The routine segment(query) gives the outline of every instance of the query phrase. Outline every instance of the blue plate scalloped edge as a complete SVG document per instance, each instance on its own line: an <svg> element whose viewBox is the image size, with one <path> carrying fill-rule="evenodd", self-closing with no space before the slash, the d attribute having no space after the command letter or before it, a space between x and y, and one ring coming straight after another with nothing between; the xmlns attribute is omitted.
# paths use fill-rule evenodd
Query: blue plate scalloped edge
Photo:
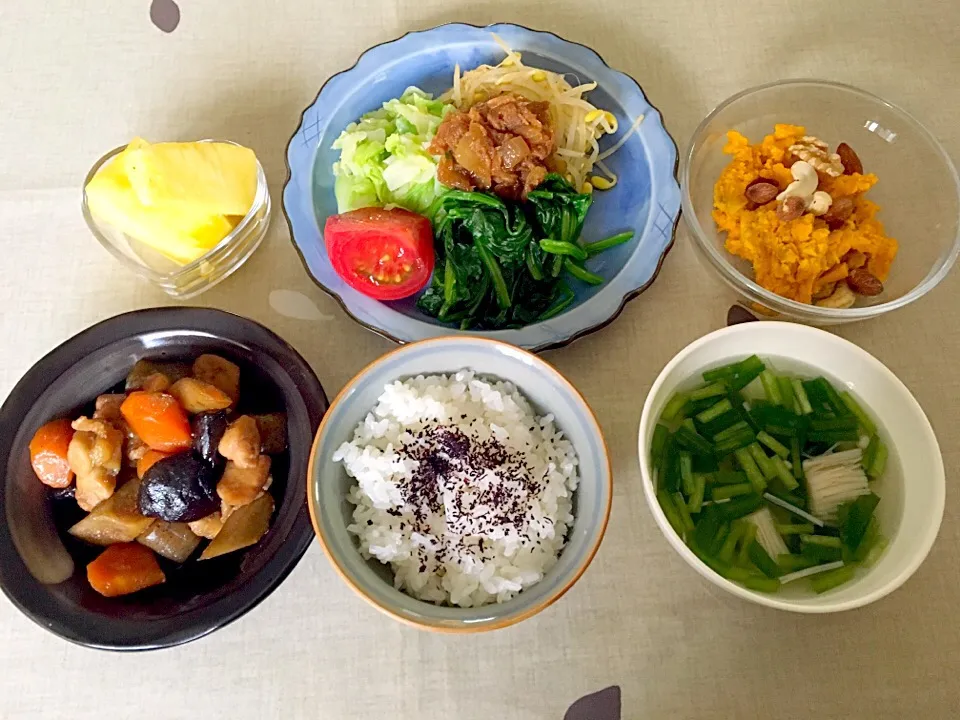
<svg viewBox="0 0 960 720"><path fill-rule="evenodd" d="M446 334L472 334L502 340L536 352L561 348L587 335L601 330L618 318L627 304L648 289L658 277L667 255L673 247L680 214L680 189L676 178L679 164L679 155L676 141L667 130L661 113L647 98L639 82L630 75L611 67L599 53L587 46L561 37L555 33L510 23L502 23L485 26L463 23L447 23L432 28L408 32L401 36L372 46L363 52L352 66L329 77L322 85L313 101L302 111L298 127L288 142L284 157L287 174L283 186L281 207L288 226L291 241L306 272L315 284L338 303L347 315L369 331L399 344ZM479 30L492 33L503 32L503 28L551 37L555 40L590 54L613 74L633 84L649 109L645 114L644 125L655 121L668 143L667 149L673 159L673 167L668 181L658 177L657 191L663 194L653 212L665 216L667 223L658 224L653 218L647 225L660 232L665 241L653 272L645 282L624 292L616 306L602 319L585 327L563 331L555 326L564 317L514 330L479 332L466 332L440 325L434 325L418 320L411 320L428 330L420 337L398 338L388 330L366 321L356 315L341 295L321 282L313 273L295 235L294 223L287 208L288 194L293 192L293 174L290 160L295 140L305 133L306 114L319 103L324 92L335 80L351 73L362 64L367 63L386 47L399 42L443 30ZM543 330L538 339L526 343L519 336L535 329ZM608 287L614 287L625 274L621 273L607 283Z"/></svg>

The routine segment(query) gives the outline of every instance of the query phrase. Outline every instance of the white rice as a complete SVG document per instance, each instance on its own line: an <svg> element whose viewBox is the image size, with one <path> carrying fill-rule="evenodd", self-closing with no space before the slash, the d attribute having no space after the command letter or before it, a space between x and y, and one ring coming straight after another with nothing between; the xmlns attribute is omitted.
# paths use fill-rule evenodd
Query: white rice
<svg viewBox="0 0 960 720"><path fill-rule="evenodd" d="M555 425L553 415L538 417L514 385L507 382L480 379L469 369L450 375L419 376L387 385L376 406L356 428L352 442L344 443L334 454L333 461L342 461L348 474L357 480L347 498L355 507L349 531L358 537L361 554L392 566L395 586L415 597L435 603L471 607L505 601L537 582L556 563L572 520L572 497L578 483L577 458L574 448Z"/></svg>

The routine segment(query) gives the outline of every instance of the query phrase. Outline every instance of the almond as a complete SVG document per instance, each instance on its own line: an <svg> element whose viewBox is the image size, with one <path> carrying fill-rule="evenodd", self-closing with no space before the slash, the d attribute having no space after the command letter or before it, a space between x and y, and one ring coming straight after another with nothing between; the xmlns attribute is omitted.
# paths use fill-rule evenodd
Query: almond
<svg viewBox="0 0 960 720"><path fill-rule="evenodd" d="M861 161L859 157L852 147L845 143L840 143L837 148L836 152L840 157L844 170L844 174L850 175L855 174L862 174L864 169Z"/></svg>
<svg viewBox="0 0 960 720"><path fill-rule="evenodd" d="M883 292L883 284L877 277L864 268L858 268L851 271L846 280L850 288L859 295L868 296L876 296Z"/></svg>
<svg viewBox="0 0 960 720"><path fill-rule="evenodd" d="M854 208L854 203L852 199L848 197L841 197L834 201L826 213L821 216L831 230L836 230L843 226L847 219L852 215Z"/></svg>
<svg viewBox="0 0 960 720"><path fill-rule="evenodd" d="M799 218L803 213L805 209L805 205L802 198L795 196L791 196L786 198L777 210L777 214L780 221L785 223Z"/></svg>
<svg viewBox="0 0 960 720"><path fill-rule="evenodd" d="M759 205L763 205L774 200L780 191L778 185L764 178L758 178L746 186L745 193L744 193L748 200Z"/></svg>

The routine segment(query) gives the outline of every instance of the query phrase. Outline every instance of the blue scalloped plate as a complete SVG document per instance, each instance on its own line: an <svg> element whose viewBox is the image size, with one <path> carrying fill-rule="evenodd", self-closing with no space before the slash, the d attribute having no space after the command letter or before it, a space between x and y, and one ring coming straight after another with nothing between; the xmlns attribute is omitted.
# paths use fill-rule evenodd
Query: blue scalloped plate
<svg viewBox="0 0 960 720"><path fill-rule="evenodd" d="M331 167L339 154L330 147L343 128L412 84L438 95L450 86L455 63L464 69L500 62L504 54L492 37L493 32L523 55L525 64L576 76L581 82L596 81L599 86L587 96L593 104L616 114L621 132L626 132L639 114L646 116L639 129L607 163L620 179L612 190L597 193L584 227L584 239L595 240L631 228L637 233L631 242L592 258L587 267L608 281L596 288L573 282L577 301L559 317L519 329L476 333L536 351L560 347L615 320L627 301L637 296L653 282L670 247L680 207L676 145L663 126L659 112L648 102L636 80L611 68L592 50L554 35L509 24L480 27L463 24L450 24L414 33L367 50L352 68L330 78L303 114L300 125L287 147L288 176L282 203L294 243L307 270L320 287L334 297L355 320L376 333L401 343L460 332L417 311L414 299L385 303L370 299L346 285L333 270L327 258L321 231L327 217L337 212ZM618 139L607 137L604 148Z"/></svg>

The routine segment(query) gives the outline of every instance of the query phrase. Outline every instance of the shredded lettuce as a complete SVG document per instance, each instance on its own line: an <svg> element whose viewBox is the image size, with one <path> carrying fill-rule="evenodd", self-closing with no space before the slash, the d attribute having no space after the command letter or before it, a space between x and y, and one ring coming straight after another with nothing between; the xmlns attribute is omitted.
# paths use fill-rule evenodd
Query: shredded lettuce
<svg viewBox="0 0 960 720"><path fill-rule="evenodd" d="M362 207L377 206L398 206L420 213L426 213L437 198L449 191L436 180L437 160L426 150L443 118L453 108L415 87L410 87L398 98L385 102L381 109L363 115L358 122L350 124L333 143L332 148L340 151L340 160L333 165L338 211L342 213Z"/></svg>

